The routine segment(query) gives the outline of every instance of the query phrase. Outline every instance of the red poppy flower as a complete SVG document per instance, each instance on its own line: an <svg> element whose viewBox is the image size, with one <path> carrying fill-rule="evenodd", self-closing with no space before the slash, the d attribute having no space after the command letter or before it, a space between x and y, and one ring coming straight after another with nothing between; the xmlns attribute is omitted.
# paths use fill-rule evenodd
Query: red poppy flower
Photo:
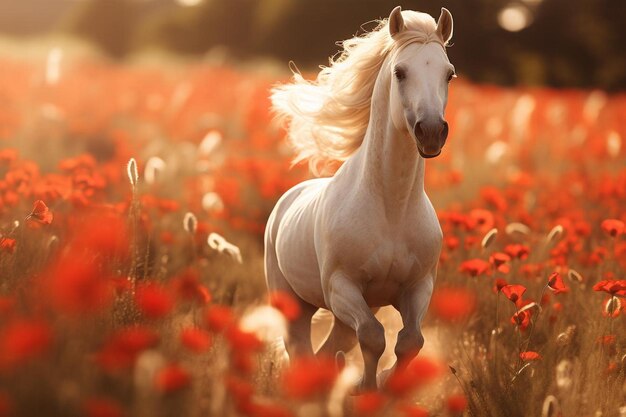
<svg viewBox="0 0 626 417"><path fill-rule="evenodd" d="M232 370L237 372L242 375L248 375L250 378L256 370L258 361L253 351L247 350L237 350L231 346L230 353L230 364Z"/></svg>
<svg viewBox="0 0 626 417"><path fill-rule="evenodd" d="M503 287L509 285L507 281L506 280L501 278L497 278L494 283L493 291L497 293L501 291Z"/></svg>
<svg viewBox="0 0 626 417"><path fill-rule="evenodd" d="M607 374L611 374L616 372L619 368L618 364L616 362L612 361L610 361L605 370L606 375Z"/></svg>
<svg viewBox="0 0 626 417"><path fill-rule="evenodd" d="M165 199L162 199L158 200L158 207L162 212L167 213L172 213L178 211L180 208L180 204L178 201L174 200Z"/></svg>
<svg viewBox="0 0 626 417"><path fill-rule="evenodd" d="M490 211L482 209L474 209L469 212L468 218L475 224L477 229L483 232L486 232L494 227L495 222L494 215Z"/></svg>
<svg viewBox="0 0 626 417"><path fill-rule="evenodd" d="M626 227L623 221L615 219L607 219L601 222L601 229L611 237L616 237L624 233Z"/></svg>
<svg viewBox="0 0 626 417"><path fill-rule="evenodd" d="M484 274L487 274L489 271L490 264L484 260L476 258L462 262L459 268L460 272L466 273L473 277Z"/></svg>
<svg viewBox="0 0 626 417"><path fill-rule="evenodd" d="M191 378L188 372L177 364L170 364L158 372L155 379L155 385L158 391L165 394L173 393L179 391L188 387L191 382Z"/></svg>
<svg viewBox="0 0 626 417"><path fill-rule="evenodd" d="M181 339L181 343L188 349L193 352L197 353L201 353L207 351L211 346L211 335L207 332L201 329L193 328L189 328L182 330L180 337Z"/></svg>
<svg viewBox="0 0 626 417"><path fill-rule="evenodd" d="M544 267L542 264L539 264L527 263L525 264L520 266L519 271L520 273L526 277L526 278L531 279L537 278L540 274Z"/></svg>
<svg viewBox="0 0 626 417"><path fill-rule="evenodd" d="M548 287L556 294L565 293L569 291L569 290L565 285L561 276L558 272L553 272L548 279Z"/></svg>
<svg viewBox="0 0 626 417"><path fill-rule="evenodd" d="M417 357L411 361L406 365L399 364L389 378L384 388L389 394L395 397L403 397L420 388L428 384L441 375L442 371L441 365L433 360L425 357Z"/></svg>
<svg viewBox="0 0 626 417"><path fill-rule="evenodd" d="M103 210L95 210L91 213L81 216L75 227L77 232L72 244L73 249L81 252L87 250L108 257L118 257L128 258L130 243L128 229L126 220L122 216L115 213L106 212L102 213Z"/></svg>
<svg viewBox="0 0 626 417"><path fill-rule="evenodd" d="M192 268L188 268L172 279L172 286L178 298L185 301L192 302L196 302L203 305L208 304L211 300L211 295L206 287L200 283L200 275L198 271Z"/></svg>
<svg viewBox="0 0 626 417"><path fill-rule="evenodd" d="M416 405L403 404L397 407L397 409L403 417L429 417L430 413L426 408Z"/></svg>
<svg viewBox="0 0 626 417"><path fill-rule="evenodd" d="M468 318L474 312L476 305L476 297L473 292L464 288L442 287L435 291L431 299L431 311L439 318L445 321L452 322Z"/></svg>
<svg viewBox="0 0 626 417"><path fill-rule="evenodd" d="M284 405L276 403L265 401L264 402L254 401L249 404L246 410L240 410L247 415L257 417L294 417L294 414Z"/></svg>
<svg viewBox="0 0 626 417"><path fill-rule="evenodd" d="M159 336L151 330L147 328L137 326L121 329L114 333L103 347L97 354L97 362L106 370L112 372L131 367L134 363L136 358L142 351L155 346L159 340Z"/></svg>
<svg viewBox="0 0 626 417"><path fill-rule="evenodd" d="M2 320L6 320L15 310L16 302L16 298L12 296L0 296L0 316Z"/></svg>
<svg viewBox="0 0 626 417"><path fill-rule="evenodd" d="M254 333L243 331L239 327L235 326L230 326L226 331L225 335L232 349L236 350L240 352L252 352L259 351L263 347L263 343Z"/></svg>
<svg viewBox="0 0 626 417"><path fill-rule="evenodd" d="M504 249L505 253L509 255L512 258L517 258L523 260L528 258L530 250L527 246L520 244L508 244Z"/></svg>
<svg viewBox="0 0 626 417"><path fill-rule="evenodd" d="M608 293L613 296L626 296L626 280L602 280L593 286L593 291L603 291Z"/></svg>
<svg viewBox="0 0 626 417"><path fill-rule="evenodd" d="M470 250L478 246L481 241L481 239L477 236L466 236L464 241L464 245L465 249L469 251Z"/></svg>
<svg viewBox="0 0 626 417"><path fill-rule="evenodd" d="M536 360L541 359L541 355L536 352L532 351L525 351L520 353L520 359L524 361L532 361Z"/></svg>
<svg viewBox="0 0 626 417"><path fill-rule="evenodd" d="M217 305L213 305L208 308L205 314L205 320L209 329L215 332L221 332L227 329L234 323L235 319L233 312L231 308L227 306Z"/></svg>
<svg viewBox="0 0 626 417"><path fill-rule="evenodd" d="M389 400L388 398L381 393L377 391L369 391L371 392L366 392L356 397L354 401L354 410L358 416L363 416L374 415L380 411L385 405Z"/></svg>
<svg viewBox="0 0 626 417"><path fill-rule="evenodd" d="M0 150L0 163L7 164L14 161L18 159L18 154L17 150L8 148L7 148Z"/></svg>
<svg viewBox="0 0 626 417"><path fill-rule="evenodd" d="M82 257L72 256L65 256L52 266L48 272L49 279L48 287L54 307L60 312L77 317L81 317L86 314L96 314L107 308L113 302L113 289L111 281L100 274L96 264Z"/></svg>
<svg viewBox="0 0 626 417"><path fill-rule="evenodd" d="M460 241L458 237L454 236L449 236L445 237L444 242L445 245L448 250L452 251L459 247L460 243Z"/></svg>
<svg viewBox="0 0 626 417"><path fill-rule="evenodd" d="M5 392L0 391L0 417L9 417L15 415L14 413L14 409L13 402L8 394Z"/></svg>
<svg viewBox="0 0 626 417"><path fill-rule="evenodd" d="M96 397L94 398L90 398L84 401L82 405L83 415L85 417L121 417L124 415L124 411L119 403L111 399Z"/></svg>
<svg viewBox="0 0 626 417"><path fill-rule="evenodd" d="M495 187L489 186L481 188L480 193L481 197L489 204L493 206L497 211L503 212L507 209L508 205L507 201L503 196L501 190Z"/></svg>
<svg viewBox="0 0 626 417"><path fill-rule="evenodd" d="M516 312L511 318L511 323L517 326L522 331L526 330L530 323L530 320L531 314L529 310L525 310L520 312Z"/></svg>
<svg viewBox="0 0 626 417"><path fill-rule="evenodd" d="M446 400L446 407L450 413L454 415L463 413L463 412L467 407L468 402L466 397L462 394L451 394Z"/></svg>
<svg viewBox="0 0 626 417"><path fill-rule="evenodd" d="M13 254L15 250L16 246L16 240L14 239L9 238L5 237L0 237L0 252L4 252L6 253Z"/></svg>
<svg viewBox="0 0 626 417"><path fill-rule="evenodd" d="M225 377L224 382L227 391L233 399L238 410L242 411L247 408L251 404L251 400L254 393L254 389L251 383L247 380L235 375L230 374Z"/></svg>
<svg viewBox="0 0 626 417"><path fill-rule="evenodd" d="M170 293L163 287L154 283L145 284L138 287L135 296L135 301L139 310L147 317L153 319L160 319L170 313L174 306L174 301Z"/></svg>
<svg viewBox="0 0 626 417"><path fill-rule="evenodd" d="M274 291L269 295L270 305L279 310L284 315L287 320L292 321L298 318L301 313L301 309L300 305L293 296L283 291Z"/></svg>
<svg viewBox="0 0 626 417"><path fill-rule="evenodd" d="M597 343L602 345L609 346L615 345L616 341L616 336L614 335L606 335L598 337L597 342Z"/></svg>
<svg viewBox="0 0 626 417"><path fill-rule="evenodd" d="M327 393L330 391L338 374L334 361L328 358L315 358L301 357L294 360L286 371L282 374L282 386L283 390L287 396L294 399L303 400L311 399Z"/></svg>
<svg viewBox="0 0 626 417"><path fill-rule="evenodd" d="M45 354L52 344L54 335L52 329L46 322L38 320L22 319L18 319L6 325L0 337L0 365L19 366L28 362Z"/></svg>
<svg viewBox="0 0 626 417"><path fill-rule="evenodd" d="M496 252L490 256L489 261L497 270L503 273L507 273L510 271L510 267L507 263L512 259L508 254L500 252Z"/></svg>
<svg viewBox="0 0 626 417"><path fill-rule="evenodd" d="M30 222L35 222L42 225L50 225L53 219L53 215L48 208L45 203L41 200L37 200L34 204L33 210L25 219Z"/></svg>
<svg viewBox="0 0 626 417"><path fill-rule="evenodd" d="M521 299L526 290L526 287L519 285L507 285L502 288L502 292L508 299L514 303L518 303Z"/></svg>

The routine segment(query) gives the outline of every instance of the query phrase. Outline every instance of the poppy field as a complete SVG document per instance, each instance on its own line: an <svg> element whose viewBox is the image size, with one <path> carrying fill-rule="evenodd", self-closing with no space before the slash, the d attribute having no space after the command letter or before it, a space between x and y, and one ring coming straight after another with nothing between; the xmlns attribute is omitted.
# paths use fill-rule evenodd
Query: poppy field
<svg viewBox="0 0 626 417"><path fill-rule="evenodd" d="M447 113L451 133L441 156L426 163L426 189L440 218L444 239L435 291L425 323L425 349L414 361L391 374L379 391L352 395L360 374L359 352L348 354L345 361L334 358L285 358L280 339L299 306L284 293L266 293L263 270L263 231L268 214L281 194L310 175L304 165L291 166L292 154L269 110L268 88L288 77L287 72L202 64L134 65L65 57L56 49L45 58L0 58L0 416L248 416L252 417L329 416L505 416L622 417L626 415L626 151L626 96L595 91L506 88L473 84L461 77L452 82ZM383 309L378 315L386 325L398 326L393 312ZM313 338L322 339L326 318L321 317Z"/></svg>

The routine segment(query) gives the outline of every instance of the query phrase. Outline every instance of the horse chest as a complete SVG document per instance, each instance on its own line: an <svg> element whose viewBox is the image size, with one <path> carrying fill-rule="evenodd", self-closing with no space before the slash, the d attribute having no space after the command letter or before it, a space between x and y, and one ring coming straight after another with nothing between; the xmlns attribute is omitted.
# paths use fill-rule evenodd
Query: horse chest
<svg viewBox="0 0 626 417"><path fill-rule="evenodd" d="M362 260L362 284L366 301L372 306L392 304L399 291L410 286L427 275L437 263L441 242L440 233L424 233L407 236L388 236L375 239L376 245L370 253L366 253Z"/></svg>
<svg viewBox="0 0 626 417"><path fill-rule="evenodd" d="M430 237L424 236L422 241L415 239L408 240L390 239L380 240L375 250L369 255L365 261L363 269L370 275L370 280L374 280L378 279L386 281L390 280L399 281L410 279L412 275L418 274L431 266L436 260L435 248L436 242L426 242Z"/></svg>

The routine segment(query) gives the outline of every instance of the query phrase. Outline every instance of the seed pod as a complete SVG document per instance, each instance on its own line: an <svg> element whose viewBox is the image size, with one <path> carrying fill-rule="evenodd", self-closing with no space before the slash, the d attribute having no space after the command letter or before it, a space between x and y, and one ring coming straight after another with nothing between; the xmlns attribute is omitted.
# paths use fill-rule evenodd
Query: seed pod
<svg viewBox="0 0 626 417"><path fill-rule="evenodd" d="M557 364L556 369L556 379L555 377L557 387L562 391L565 391L572 387L573 381L572 374L573 376L573 366L571 362L567 359L563 359Z"/></svg>
<svg viewBox="0 0 626 417"><path fill-rule="evenodd" d="M556 243L556 241L560 239L560 238L563 233L563 226L560 225L554 226L548 234L546 239L546 243L549 245Z"/></svg>
<svg viewBox="0 0 626 417"><path fill-rule="evenodd" d="M607 316L611 317L615 316L613 315L620 310L622 305L620 300L617 296L612 296L605 304L604 309L605 307L605 312Z"/></svg>
<svg viewBox="0 0 626 417"><path fill-rule="evenodd" d="M568 278L573 282L581 283L583 282L583 278L582 275L575 270L574 269L570 269L568 272Z"/></svg>
<svg viewBox="0 0 626 417"><path fill-rule="evenodd" d="M138 182L138 173L137 164L134 158L131 158L128 163L127 166L127 174L131 185L134 189L137 186Z"/></svg>
<svg viewBox="0 0 626 417"><path fill-rule="evenodd" d="M554 395L548 395L545 399L543 403L542 412L541 417L554 417L559 415L559 405L558 401Z"/></svg>
<svg viewBox="0 0 626 417"><path fill-rule="evenodd" d="M192 235L196 233L198 222L196 217L193 213L189 212L187 212L184 217L183 224L184 230L188 233Z"/></svg>
<svg viewBox="0 0 626 417"><path fill-rule="evenodd" d="M509 223L505 228L505 230L506 234L511 235L517 233L519 233L525 235L529 235L531 231L529 227L522 223L516 222L512 222L514 223Z"/></svg>
<svg viewBox="0 0 626 417"><path fill-rule="evenodd" d="M575 334L576 330L576 326L575 325L571 325L567 327L567 328L564 332L560 333L557 337L557 344L561 346L566 346L570 344Z"/></svg>
<svg viewBox="0 0 626 417"><path fill-rule="evenodd" d="M481 242L481 245L483 249L485 249L491 245L495 239L498 233L498 232L497 228L492 228L491 230L486 233Z"/></svg>
<svg viewBox="0 0 626 417"><path fill-rule="evenodd" d="M156 181L160 173L164 170L166 165L162 158L156 157L151 157L147 162L144 171L144 180L149 184L154 184Z"/></svg>

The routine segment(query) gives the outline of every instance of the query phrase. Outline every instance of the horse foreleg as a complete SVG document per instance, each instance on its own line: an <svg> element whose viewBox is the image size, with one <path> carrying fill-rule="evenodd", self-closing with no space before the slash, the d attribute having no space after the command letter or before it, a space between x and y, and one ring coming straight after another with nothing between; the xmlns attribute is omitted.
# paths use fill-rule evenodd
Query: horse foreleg
<svg viewBox="0 0 626 417"><path fill-rule="evenodd" d="M329 291L327 296L328 304L335 317L355 332L362 351L364 363L364 374L359 390L372 390L377 388L376 381L376 373L378 362L385 349L385 333L382 324L378 321L365 301L361 290L357 284L344 274L337 272L330 277Z"/></svg>
<svg viewBox="0 0 626 417"><path fill-rule="evenodd" d="M395 352L397 359L397 364L405 365L419 353L423 346L424 340L421 330L421 323L426 313L433 290L435 276L432 272L422 280L418 282L406 290L402 291L394 305L397 309L402 317L403 327L398 334L397 342L395 348Z"/></svg>

